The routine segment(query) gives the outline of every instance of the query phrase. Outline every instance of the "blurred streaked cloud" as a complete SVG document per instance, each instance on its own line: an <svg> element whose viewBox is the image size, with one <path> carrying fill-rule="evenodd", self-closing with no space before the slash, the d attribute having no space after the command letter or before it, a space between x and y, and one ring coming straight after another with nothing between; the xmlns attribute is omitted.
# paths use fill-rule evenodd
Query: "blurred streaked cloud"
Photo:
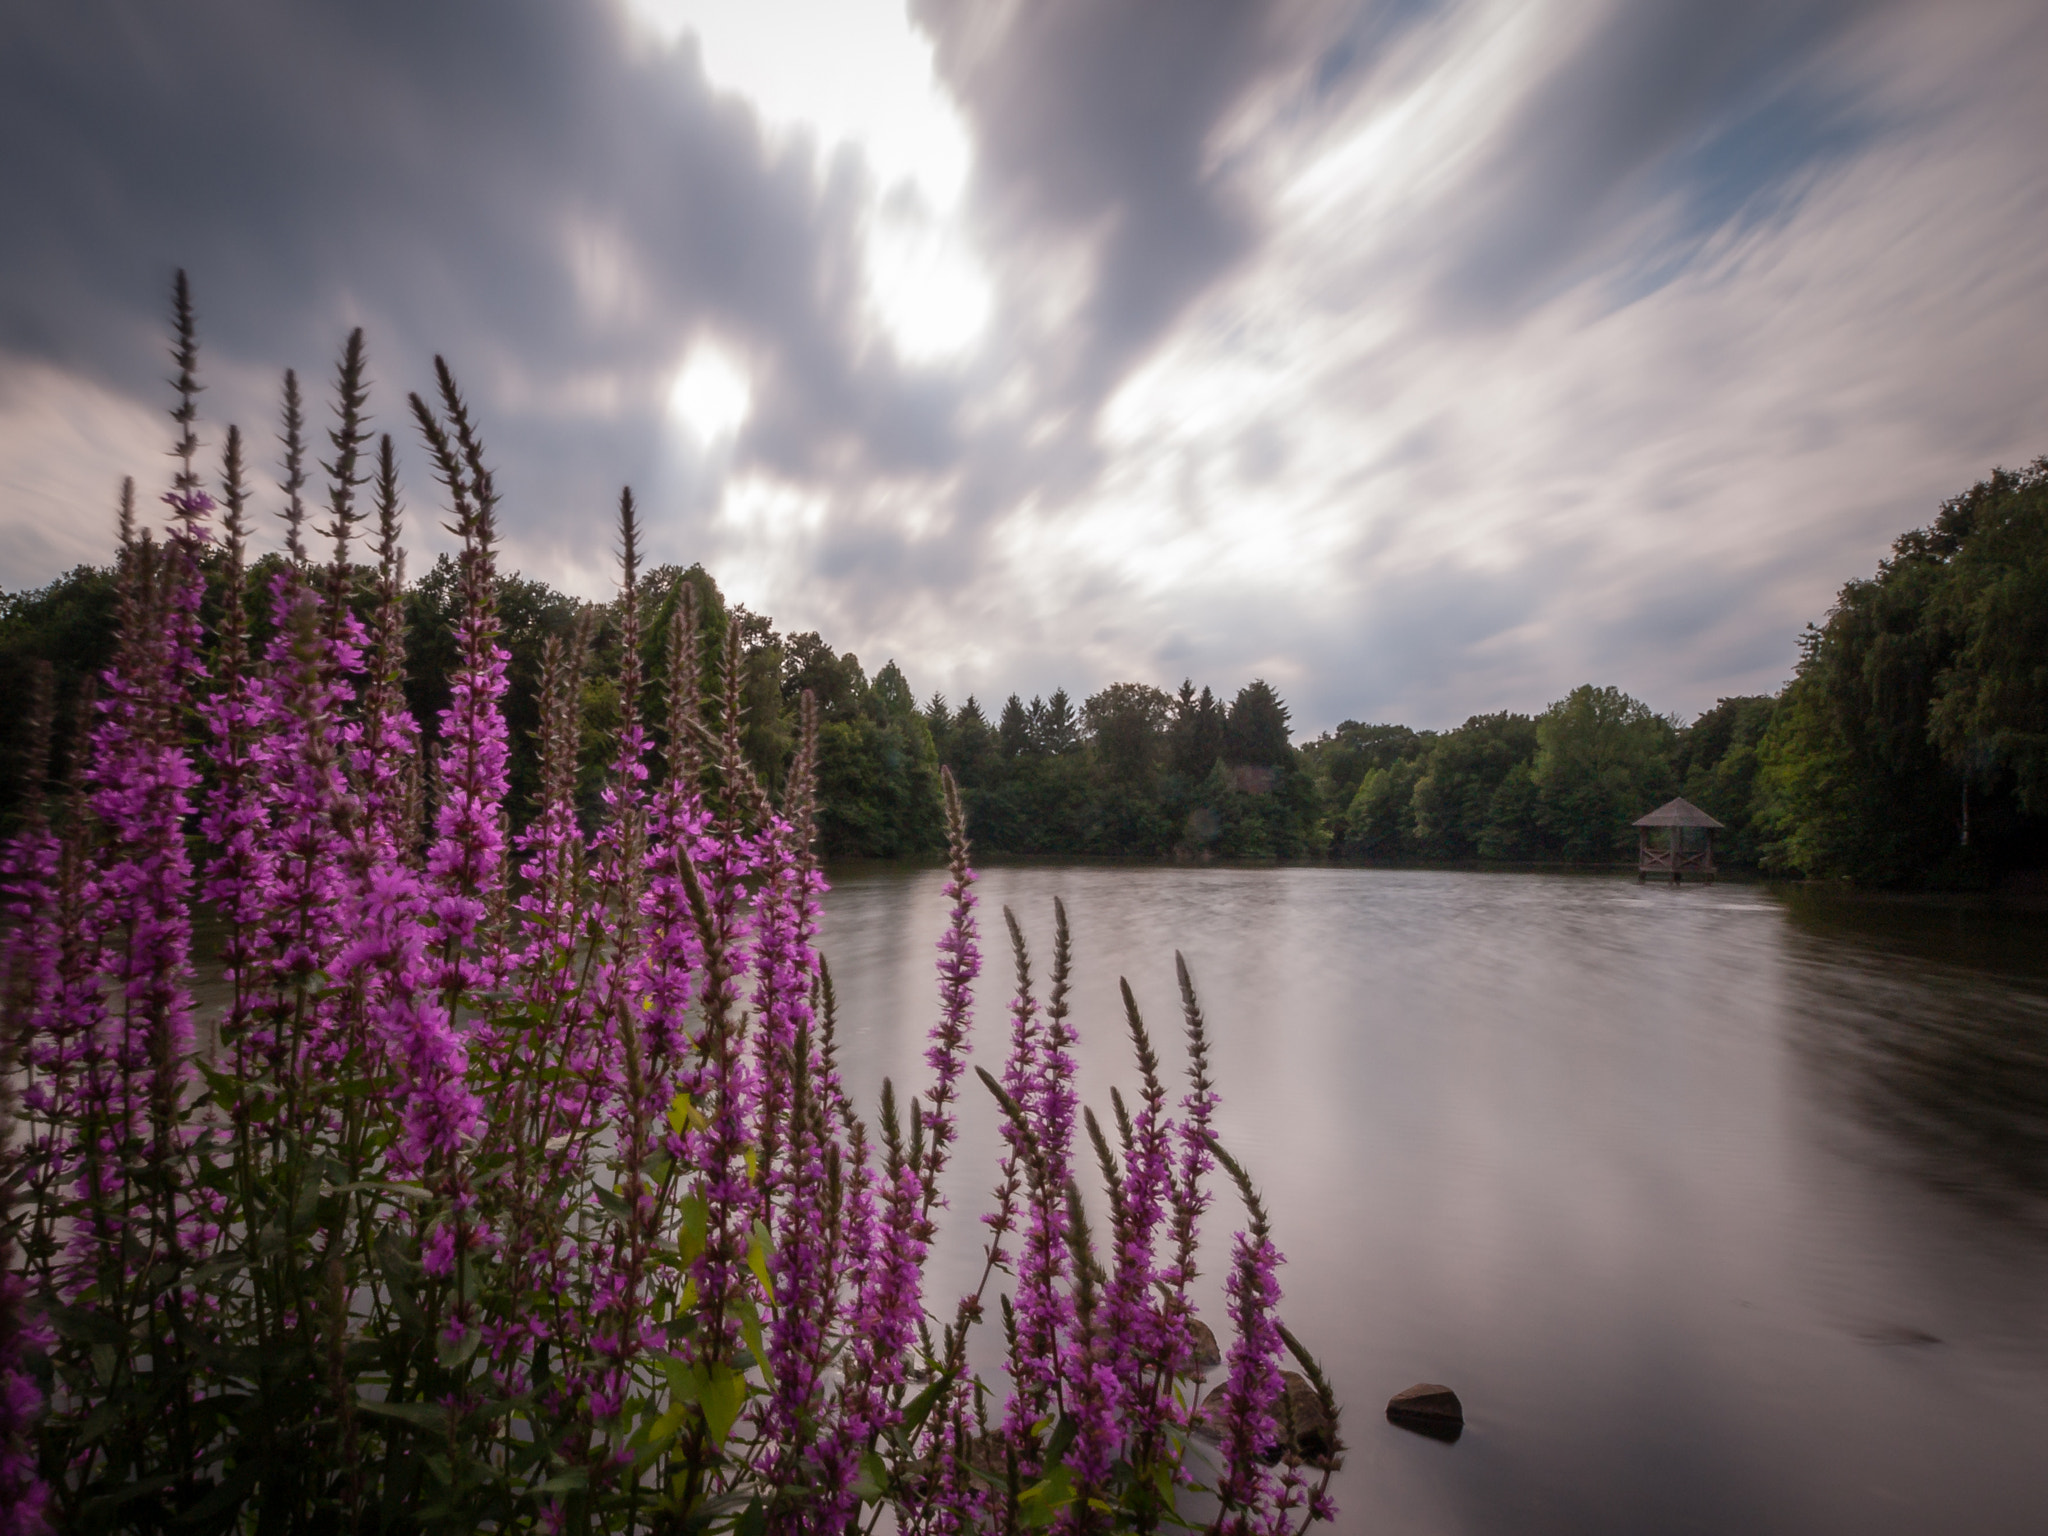
<svg viewBox="0 0 2048 1536"><path fill-rule="evenodd" d="M951 695L1270 677L1310 729L1352 717L1445 726L1481 709L1538 708L1580 681L1616 682L1664 710L1775 687L1837 588L1989 467L2048 452L2048 160L2048 16L2022 0L1395 1L1215 0L564 0L160 5L79 0L0 15L0 190L0 584L35 584L102 550L120 475L164 478L162 299L172 267L189 268L201 302L211 416L265 436L282 368L323 378L349 325L367 326L386 428L444 352L466 383L501 462L511 559L557 585L599 594L617 485L640 492L655 558L705 562L737 598ZM415 564L442 545L427 474L412 451Z"/></svg>

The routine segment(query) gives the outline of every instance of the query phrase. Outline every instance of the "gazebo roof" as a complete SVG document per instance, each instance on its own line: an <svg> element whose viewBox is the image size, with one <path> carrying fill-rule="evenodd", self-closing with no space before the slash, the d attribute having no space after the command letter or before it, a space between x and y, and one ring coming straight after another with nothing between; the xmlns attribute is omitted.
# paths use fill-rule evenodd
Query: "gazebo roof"
<svg viewBox="0 0 2048 1536"><path fill-rule="evenodd" d="M1677 827L1696 827L1722 829L1725 825L1682 798L1675 798L1669 802L1635 821L1633 825L1640 828Z"/></svg>

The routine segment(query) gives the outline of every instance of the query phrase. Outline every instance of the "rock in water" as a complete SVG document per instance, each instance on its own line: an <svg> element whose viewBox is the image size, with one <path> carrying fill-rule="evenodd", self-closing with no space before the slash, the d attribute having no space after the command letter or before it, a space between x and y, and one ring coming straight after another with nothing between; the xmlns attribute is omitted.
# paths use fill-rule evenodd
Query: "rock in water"
<svg viewBox="0 0 2048 1536"><path fill-rule="evenodd" d="M1463 1421L1462 1405L1453 1390L1440 1384L1420 1383L1397 1393L1387 1404L1387 1416L1394 1424L1443 1440L1454 1441L1462 1431Z"/></svg>
<svg viewBox="0 0 2048 1536"><path fill-rule="evenodd" d="M1215 1334L1207 1323L1198 1318L1191 1318L1188 1325L1192 1347L1191 1376L1198 1381L1205 1380L1210 1371L1221 1364L1222 1356Z"/></svg>
<svg viewBox="0 0 2048 1536"><path fill-rule="evenodd" d="M1319 1469L1337 1470L1335 1430L1316 1390L1302 1375L1292 1371L1282 1371L1284 1392L1277 1414L1285 1440L1281 1452L1289 1464L1305 1463Z"/></svg>

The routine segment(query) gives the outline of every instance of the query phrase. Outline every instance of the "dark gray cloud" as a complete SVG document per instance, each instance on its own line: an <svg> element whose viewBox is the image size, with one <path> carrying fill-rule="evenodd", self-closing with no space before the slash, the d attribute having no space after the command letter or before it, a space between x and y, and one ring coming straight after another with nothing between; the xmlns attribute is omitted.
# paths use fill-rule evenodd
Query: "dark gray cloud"
<svg viewBox="0 0 2048 1536"><path fill-rule="evenodd" d="M1661 197L1677 197L1686 213L1674 231L1686 248L1808 173L1818 162L1850 151L1873 130L1811 70L1813 63L1878 6L1863 0L1682 0L1661 4L1609 0L1579 46L1559 52L1514 115L1489 162L1463 189L1463 207L1434 252L1443 293L1451 310L1490 320L1586 276L1588 263L1612 261L1615 236ZM1685 253L1657 247L1627 253L1638 292L1649 273L1670 275Z"/></svg>
<svg viewBox="0 0 2048 1536"><path fill-rule="evenodd" d="M869 466L927 468L951 457L953 398L930 381L907 378L884 353L855 357L857 163L819 171L807 146L771 147L749 110L710 91L690 47L664 54L633 46L613 6L538 0L164 6L84 0L79 5L10 7L0 25L0 138L17 149L0 166L0 192L20 216L0 228L0 346L132 390L158 370L164 288L174 265L193 272L210 360L321 372L348 323L369 324L387 423L401 418L399 389L427 378L427 354L444 350L500 430L514 521L607 504L601 485L653 471L665 383L695 327L717 328L756 365L755 412L745 451L791 475L815 473L822 445L854 445ZM267 399L209 399L215 414L268 415ZM601 409L572 403L577 380L613 383Z"/></svg>
<svg viewBox="0 0 2048 1536"><path fill-rule="evenodd" d="M915 363L876 336L866 244L888 191L859 150L786 131L708 79L695 42L653 43L613 0L74 0L0 8L0 452L26 465L54 418L109 484L159 451L129 401L162 410L164 289L177 265L198 285L212 418L267 432L282 366L322 379L348 326L368 327L383 427L446 352L477 404L502 467L516 557L550 579L591 581L618 483L646 492L657 558L706 559L782 618L960 694L1092 689L1116 676L1280 681L1304 726L1386 713L1440 726L1481 708L1535 708L1592 675L1684 707L1781 677L1798 628L1899 529L1998 458L2038 452L2038 283L2048 219L2034 88L2048 33L2022 0L1534 0L1527 15L1469 0L916 0L937 73L973 138L974 168L958 215L991 284L988 328L965 352ZM668 419L669 382L700 337L744 363L753 406L735 443L693 446ZM47 580L71 546L30 528L0 504L0 584ZM1365 173L1303 192L1300 176L1380 138L1399 146ZM14 462L0 464L0 496L56 506Z"/></svg>
<svg viewBox="0 0 2048 1536"><path fill-rule="evenodd" d="M991 6L972 0L920 0L916 11L936 39L939 68L974 125L982 195L1000 239L1091 243L1090 288L1076 328L1072 383L1086 395L1099 392L1208 285L1255 244L1254 219L1211 154L1213 134L1252 87L1289 59L1273 17L1286 9L1244 5L1228 0L1064 0Z"/></svg>

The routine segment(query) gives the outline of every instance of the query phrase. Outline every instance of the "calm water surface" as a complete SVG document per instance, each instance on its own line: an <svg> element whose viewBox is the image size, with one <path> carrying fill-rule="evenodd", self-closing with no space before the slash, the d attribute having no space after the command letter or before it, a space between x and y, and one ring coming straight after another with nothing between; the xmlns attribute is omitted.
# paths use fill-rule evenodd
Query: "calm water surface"
<svg viewBox="0 0 2048 1536"><path fill-rule="evenodd" d="M998 868L983 875L985 978L975 1059L999 1062L1008 971L999 907L1013 905L1046 958L1054 895L1065 897L1076 930L1084 1098L1106 1111L1109 1085L1132 1085L1115 982L1128 975L1162 1045L1177 1031L1172 954L1187 953L1214 1032L1223 1139L1250 1164L1275 1211L1289 1324L1323 1357L1347 1406L1348 1465L1335 1482L1345 1532L2040 1532L2048 1529L2048 918L1978 907L1880 902L1735 885L1673 889L1602 877L1314 869L1096 868ZM921 1084L942 871L841 870L827 899L823 940L841 1000L849 1085L871 1102L883 1076ZM1386 1424L1386 1397L1422 1379L1450 1384L1467 1405L1465 1437L1443 1446ZM997 1141L991 1112L972 1099L951 1196L956 1235L983 1209ZM972 1283L964 1244L934 1265L935 1298ZM1211 1233L1214 1271L1228 1231Z"/></svg>

